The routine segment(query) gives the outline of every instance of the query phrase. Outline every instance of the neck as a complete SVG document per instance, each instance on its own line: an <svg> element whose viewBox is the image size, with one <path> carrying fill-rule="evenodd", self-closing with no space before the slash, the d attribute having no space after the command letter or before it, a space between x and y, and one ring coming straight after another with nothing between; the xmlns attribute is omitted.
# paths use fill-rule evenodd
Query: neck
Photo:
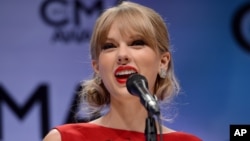
<svg viewBox="0 0 250 141"><path fill-rule="evenodd" d="M120 102L111 100L110 107L110 111L105 115L96 121L100 124L104 126L119 129L129 130L133 131L144 132L145 126L145 121L148 115L146 114L148 114L146 110L143 106L139 101L139 100L135 102L135 101Z"/></svg>
<svg viewBox="0 0 250 141"><path fill-rule="evenodd" d="M146 118L148 117L148 113L144 107L142 106L140 102L136 103L131 102L123 103L115 102L111 102L110 105L110 111L105 115L95 120L90 122L90 123L94 123L99 125L111 128L120 129L124 130L135 131L139 132L144 133L145 127ZM168 133L173 132L175 131L164 126L162 126L163 128L163 133ZM159 130L159 126L157 122L156 121L157 130Z"/></svg>

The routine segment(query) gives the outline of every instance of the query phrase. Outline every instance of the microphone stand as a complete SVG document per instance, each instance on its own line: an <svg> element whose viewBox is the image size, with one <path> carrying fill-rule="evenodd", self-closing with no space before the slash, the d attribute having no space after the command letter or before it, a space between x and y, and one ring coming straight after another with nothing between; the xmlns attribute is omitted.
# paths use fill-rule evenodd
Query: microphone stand
<svg viewBox="0 0 250 141"><path fill-rule="evenodd" d="M157 131L155 122L155 118L148 112L148 117L146 118L145 131L144 133L146 138L146 141L157 141Z"/></svg>

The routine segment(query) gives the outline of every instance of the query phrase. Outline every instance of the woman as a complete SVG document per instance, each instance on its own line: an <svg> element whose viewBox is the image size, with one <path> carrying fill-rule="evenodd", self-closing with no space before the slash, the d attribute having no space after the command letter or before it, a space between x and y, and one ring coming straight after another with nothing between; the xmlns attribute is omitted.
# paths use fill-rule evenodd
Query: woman
<svg viewBox="0 0 250 141"><path fill-rule="evenodd" d="M179 91L179 86L174 75L173 66L169 49L170 46L168 32L164 22L160 16L153 10L144 6L130 2L123 2L115 7L107 9L97 20L94 29L91 41L91 50L92 66L94 70L94 75L93 79L83 83L83 90L81 94L83 101L88 104L90 110L92 110L91 114L101 112L107 105L109 108L108 112L100 117L87 123L81 123L61 125L50 131L48 135L44 138L44 141L92 141L103 140L107 141L120 140L127 140L140 141L145 140L144 132L145 128L145 120L148 116L147 110L140 102L139 97L131 95L126 88L126 81L131 74L137 73L146 77L148 81L148 88L151 93L156 95L159 100L166 101ZM200 139L190 134L182 132L178 132L164 126L156 122L157 130L161 127L164 140L179 141L200 141Z"/></svg>

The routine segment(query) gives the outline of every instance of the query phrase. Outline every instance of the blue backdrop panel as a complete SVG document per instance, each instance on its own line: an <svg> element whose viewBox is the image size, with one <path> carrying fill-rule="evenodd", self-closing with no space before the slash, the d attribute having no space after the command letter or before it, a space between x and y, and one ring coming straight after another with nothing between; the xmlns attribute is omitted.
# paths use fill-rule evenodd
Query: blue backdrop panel
<svg viewBox="0 0 250 141"><path fill-rule="evenodd" d="M89 55L89 40L95 20L101 11L116 4L117 0L41 0L37 1L31 0L22 1L14 0L2 0L0 6L0 123L0 140L4 141L27 140L39 141L49 129L57 125L67 122L70 115L69 109L71 108L80 81L90 78L92 70ZM170 128L195 134L206 141L229 141L229 124L250 124L250 87L249 83L250 75L250 5L248 0L188 0L168 0L164 1L158 0L134 0L134 1L153 8L163 16L169 28L176 74L180 82L182 90L177 99L175 105L178 110L178 115L172 123L164 122Z"/></svg>

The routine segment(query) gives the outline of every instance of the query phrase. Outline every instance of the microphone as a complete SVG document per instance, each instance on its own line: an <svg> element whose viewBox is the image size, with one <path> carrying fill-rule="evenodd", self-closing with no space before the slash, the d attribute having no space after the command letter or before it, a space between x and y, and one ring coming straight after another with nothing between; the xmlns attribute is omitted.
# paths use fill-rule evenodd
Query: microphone
<svg viewBox="0 0 250 141"><path fill-rule="evenodd" d="M126 82L126 86L129 93L133 95L138 96L140 99L141 104L145 107L150 114L155 115L160 115L160 109L156 99L153 96L149 91L148 88L148 84L147 79L143 76L139 74L132 74L127 80Z"/></svg>

